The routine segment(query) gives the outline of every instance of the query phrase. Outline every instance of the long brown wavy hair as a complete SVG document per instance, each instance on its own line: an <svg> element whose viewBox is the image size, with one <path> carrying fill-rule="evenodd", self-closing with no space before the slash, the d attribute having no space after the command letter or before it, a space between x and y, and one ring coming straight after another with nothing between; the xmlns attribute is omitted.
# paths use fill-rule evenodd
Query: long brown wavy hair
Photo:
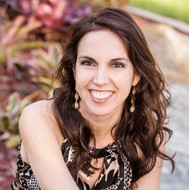
<svg viewBox="0 0 189 190"><path fill-rule="evenodd" d="M90 123L84 118L78 110L74 109L75 80L73 70L75 67L77 56L77 50L79 42L84 35L92 31L105 30L109 30L115 33L122 41L128 53L129 58L133 66L136 73L140 76L140 80L136 86L135 101L135 110L132 114L129 110L131 103L131 93L125 101L125 104L120 122L114 127L115 133L112 134L115 141L120 143L123 152L130 162L133 174L132 182L137 182L135 181L152 170L158 156L164 160L170 160L174 169L174 163L173 159L161 150L162 145L170 138L172 131L164 126L167 121L166 106L169 101L165 87L165 83L161 73L149 49L144 36L141 30L131 16L123 10L115 8L105 8L98 13L89 15L78 22L72 29L70 40L65 48L64 53L59 65L57 73L62 85L55 91L53 108L55 116L64 138L67 138L75 150L75 156L72 163L67 165L73 177L75 177L78 171L81 170L87 173L90 166L94 169L91 165L87 155L92 156L89 152L89 143L95 139ZM141 155L138 154L137 149L140 149Z"/></svg>

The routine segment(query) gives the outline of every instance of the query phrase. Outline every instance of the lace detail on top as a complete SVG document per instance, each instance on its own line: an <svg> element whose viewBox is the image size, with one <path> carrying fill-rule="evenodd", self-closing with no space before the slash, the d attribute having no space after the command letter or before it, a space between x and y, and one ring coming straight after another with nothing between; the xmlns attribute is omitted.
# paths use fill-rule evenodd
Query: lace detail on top
<svg viewBox="0 0 189 190"><path fill-rule="evenodd" d="M19 152L18 159L17 164L17 168L16 177L14 181L12 182L11 187L12 190L25 190L27 189L32 190L40 190L40 188L34 175L30 165L22 160L20 153ZM20 144L19 146L19 150L20 152Z"/></svg>
<svg viewBox="0 0 189 190"><path fill-rule="evenodd" d="M98 158L104 157L104 161L100 175L98 179L94 185L91 190L128 190L131 184L132 176L132 171L128 160L123 153L118 153L117 147L116 143L113 143L102 149L91 148L90 151L93 151L93 154ZM16 177L11 186L11 190L24 190L28 189L35 190L41 190L34 175L30 165L23 161L19 153L18 157ZM65 139L62 145L61 149L64 160L66 164L72 162L74 155L74 150L73 148L67 139ZM85 174L81 171L79 171L76 179L75 180L80 190L90 190L90 188L86 181L82 179Z"/></svg>

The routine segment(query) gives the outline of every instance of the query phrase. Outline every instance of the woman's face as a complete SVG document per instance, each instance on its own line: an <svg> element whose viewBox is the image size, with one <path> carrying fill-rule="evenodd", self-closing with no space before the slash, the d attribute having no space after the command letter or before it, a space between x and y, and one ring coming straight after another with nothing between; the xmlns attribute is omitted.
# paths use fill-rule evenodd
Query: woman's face
<svg viewBox="0 0 189 190"><path fill-rule="evenodd" d="M121 114L122 112L124 103L129 94L132 85L136 85L139 80L138 75L134 75L133 67L128 57L127 52L118 36L112 32L107 30L103 30L99 31L95 31L87 33L86 35L82 37L78 45L77 59L76 64L75 71L74 69L76 84L76 90L80 97L80 111L90 116L102 116L116 114Z"/></svg>

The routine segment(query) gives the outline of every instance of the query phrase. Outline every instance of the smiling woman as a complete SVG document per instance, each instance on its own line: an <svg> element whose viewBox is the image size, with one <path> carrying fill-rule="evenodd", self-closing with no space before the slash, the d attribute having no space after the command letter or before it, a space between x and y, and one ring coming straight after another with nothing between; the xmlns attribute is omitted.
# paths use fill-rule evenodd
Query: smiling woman
<svg viewBox="0 0 189 190"><path fill-rule="evenodd" d="M87 16L78 22L72 29L71 37L58 68L57 73L61 82L60 87L54 91L53 99L33 103L25 109L20 119L20 131L22 139L18 164L17 176L12 185L12 189L52 189L87 190L91 189L110 190L129 190L142 189L159 190L162 160L170 160L174 168L174 160L165 153L164 146L172 132L164 126L167 118L166 107L168 100L164 94L165 90L164 81L155 61L149 50L143 34L131 16L121 9L111 8L106 8L98 13Z"/></svg>
<svg viewBox="0 0 189 190"><path fill-rule="evenodd" d="M86 119L94 124L96 121L96 116L102 116L107 117L113 119L113 122L109 120L111 124L106 126L106 131L109 126L111 130L112 125L116 125L121 114L123 109L123 105L126 99L129 94L131 87L136 85L139 80L139 76L137 75L134 76L134 70L133 66L129 60L126 49L118 36L114 33L108 30L100 30L87 33L80 41L78 45L76 66L75 69L75 76L76 86L75 88L80 97L80 110L85 113ZM100 128L101 132L104 128ZM114 122L114 118L117 118Z"/></svg>

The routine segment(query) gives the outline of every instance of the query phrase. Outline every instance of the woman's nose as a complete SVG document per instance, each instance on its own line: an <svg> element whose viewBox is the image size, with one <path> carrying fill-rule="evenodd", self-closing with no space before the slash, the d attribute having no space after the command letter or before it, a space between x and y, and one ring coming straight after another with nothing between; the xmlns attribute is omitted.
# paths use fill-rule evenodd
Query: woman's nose
<svg viewBox="0 0 189 190"><path fill-rule="evenodd" d="M93 80L94 84L101 86L107 84L108 82L108 74L107 70L103 67L104 68L100 67L98 68L97 68L95 73L94 76Z"/></svg>

